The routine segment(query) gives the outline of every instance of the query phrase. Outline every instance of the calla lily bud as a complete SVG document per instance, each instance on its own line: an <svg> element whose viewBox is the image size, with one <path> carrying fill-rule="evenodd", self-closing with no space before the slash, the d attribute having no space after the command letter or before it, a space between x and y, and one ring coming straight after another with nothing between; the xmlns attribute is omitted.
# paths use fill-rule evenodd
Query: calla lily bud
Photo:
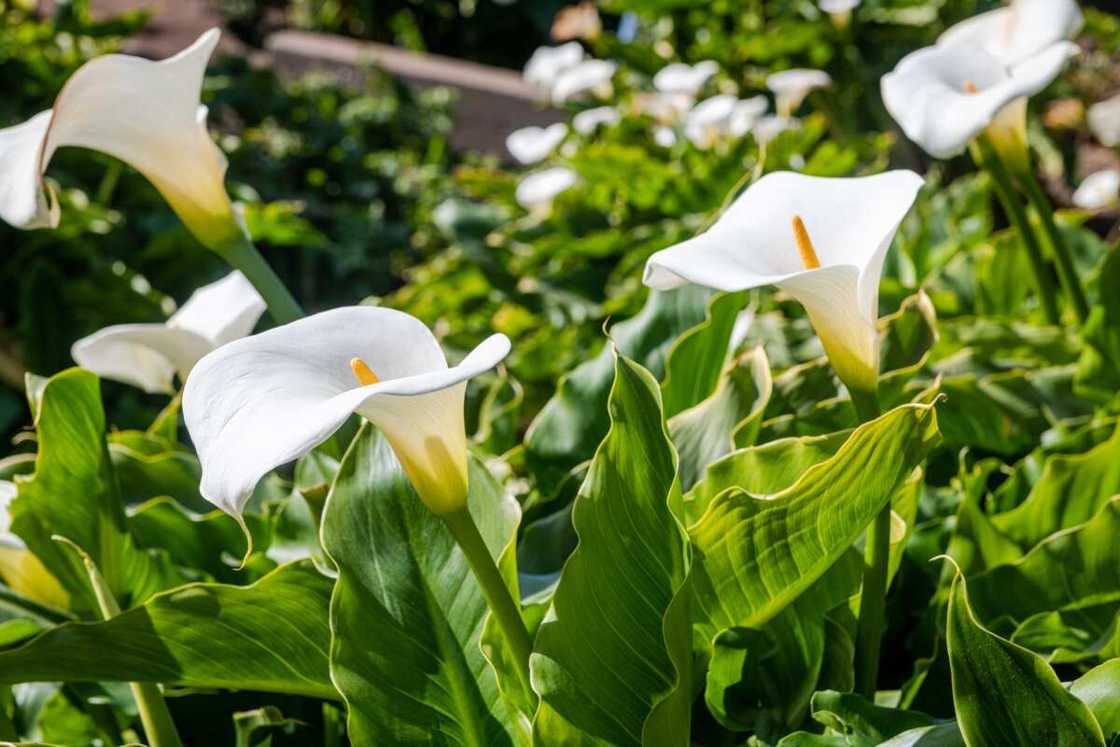
<svg viewBox="0 0 1120 747"><path fill-rule="evenodd" d="M739 196L707 231L689 240L655 253L646 263L644 283L661 291L692 283L719 290L734 291L769 285L779 286L804 306L838 377L851 389L870 393L878 387L879 343L877 329L879 281L885 257L900 223L912 205L924 181L910 171L895 171L873 176L849 179L812 177L790 172L772 173L760 179Z"/></svg>
<svg viewBox="0 0 1120 747"><path fill-rule="evenodd" d="M435 514L444 515L464 508L467 494L467 449L463 409L467 380L496 366L510 350L509 340L499 333L482 342L455 367L449 367L437 340L423 323L408 314L386 308L359 306L331 310L222 346L199 361L187 381L183 401L184 418L203 465L201 492L206 499L239 520L258 481L271 470L299 458L330 437L354 412L363 416L384 432L424 504Z"/></svg>
<svg viewBox="0 0 1120 747"><path fill-rule="evenodd" d="M112 325L77 341L70 352L77 364L101 377L130 384L150 393L170 393L174 391L173 380L176 373L183 382L199 359L222 345L250 334L266 307L262 298L241 272L235 271L220 280L198 289L179 310L164 323Z"/></svg>
<svg viewBox="0 0 1120 747"><path fill-rule="evenodd" d="M78 69L64 85L51 110L41 112L23 124L0 130L0 218L18 228L56 227L60 216L56 198L42 176L58 147L75 146L97 150L124 161L149 179L192 233L206 246L217 251L243 239L243 230L223 185L227 162L205 129L206 108L200 105L199 97L206 64L219 39L217 29L204 33L194 44L171 58L156 62L116 53L95 58Z"/></svg>

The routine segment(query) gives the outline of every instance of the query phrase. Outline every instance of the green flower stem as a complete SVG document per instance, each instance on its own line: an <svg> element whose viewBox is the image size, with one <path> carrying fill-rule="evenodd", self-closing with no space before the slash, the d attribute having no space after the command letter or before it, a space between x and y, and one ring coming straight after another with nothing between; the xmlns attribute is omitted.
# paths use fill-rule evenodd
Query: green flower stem
<svg viewBox="0 0 1120 747"><path fill-rule="evenodd" d="M1076 271L1068 244L1055 223L1053 207L1031 169L1026 169L1019 179L1025 193L1038 215L1049 240L1057 264L1059 276L1064 290L1070 299L1079 322L1084 324L1089 316L1089 307L1084 290Z"/></svg>
<svg viewBox="0 0 1120 747"><path fill-rule="evenodd" d="M183 747L158 683L129 683L143 726L149 747ZM120 614L121 610L114 596L92 560L82 551L82 557L103 619L107 620Z"/></svg>
<svg viewBox="0 0 1120 747"><path fill-rule="evenodd" d="M244 237L239 241L223 248L217 252L234 268L241 271L260 294L267 304L270 315L277 324L285 324L296 320L304 316L304 312L298 303L248 237Z"/></svg>
<svg viewBox="0 0 1120 747"><path fill-rule="evenodd" d="M857 632L855 656L855 691L873 701L876 692L882 635L885 630L885 603L889 566L891 507L889 502L875 518L868 529L865 546L865 557ZM861 423L866 423L880 416L876 393L852 389L850 394Z"/></svg>
<svg viewBox="0 0 1120 747"><path fill-rule="evenodd" d="M996 195L1005 213L1019 235L1026 250L1038 287L1040 300L1048 323L1052 325L1059 324L1060 318L1052 279L1046 267L1040 244L1023 207L1016 195L1011 176L1003 162L998 158L990 144L983 138L978 138L974 144L973 156L978 165L985 169L992 179Z"/></svg>
<svg viewBox="0 0 1120 747"><path fill-rule="evenodd" d="M8 715L7 711L2 702L11 698L11 687L4 687L2 693L0 693L0 740L14 742L19 741L19 735L16 729L13 719Z"/></svg>
<svg viewBox="0 0 1120 747"><path fill-rule="evenodd" d="M467 559L487 601L489 607L503 633L517 666L519 678L527 693L532 693L529 670L529 659L532 648L532 642L521 615L520 606L513 598L478 529L467 508L463 508L441 515Z"/></svg>

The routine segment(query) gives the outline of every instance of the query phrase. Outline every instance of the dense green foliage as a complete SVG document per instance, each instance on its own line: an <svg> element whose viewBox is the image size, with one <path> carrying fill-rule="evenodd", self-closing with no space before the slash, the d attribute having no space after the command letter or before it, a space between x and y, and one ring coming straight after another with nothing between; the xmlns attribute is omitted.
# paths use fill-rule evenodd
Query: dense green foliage
<svg viewBox="0 0 1120 747"><path fill-rule="evenodd" d="M309 311L368 300L410 312L431 326L452 360L496 330L514 341L504 366L470 384L469 512L534 642L527 688L468 556L446 524L423 506L388 437L368 423L346 429L258 485L245 516L252 552L234 519L210 507L198 490L202 470L174 399L136 393L69 365L69 344L108 323L162 320L192 289L224 272L221 261L194 241L143 177L107 157L64 150L48 173L62 188L62 226L30 234L0 225L5 254L0 362L6 384L0 426L32 425L0 463L0 478L16 483L10 526L38 563L15 572L0 549L0 739L62 745L148 742L126 683L160 683L186 745L743 745L783 747L1113 745L1120 741L1120 279L1114 212L1060 208L1055 217L1089 293L1090 319L1048 324L1031 279L1025 243L996 205L989 176L963 158L935 163L902 140L879 101L878 80L901 56L988 3L866 0L848 27L836 25L812 3L613 0L602 5L609 27L625 12L639 20L632 42L604 32L587 47L623 62L608 100L624 111L618 125L571 135L547 162L574 169L580 180L544 210L525 210L514 196L521 172L449 151L447 93L419 96L373 72L357 92L320 77L291 82L232 58L211 67L204 92L214 136L230 160L228 183L255 241ZM698 234L749 182L778 169L835 177L878 173L893 164L921 169L927 183L894 240L880 289L880 416L862 423L798 303L775 291L646 290L641 271L651 253ZM720 62L707 91L760 92L767 73L793 66L828 68L834 84L805 101L798 124L763 146L754 135L702 147L683 136L659 146L637 102L667 60ZM44 108L80 62L112 48L140 19L92 23L79 2L44 20L0 0L0 74L20 84L0 105L0 125L17 122ZM1081 57L1031 105L1030 139L1043 180L1061 205L1081 173L1090 135L1080 120L1055 122L1055 106L1096 102L1115 85L1118 18L1087 9ZM874 702L853 692L865 528L891 508L886 633ZM86 564L59 536L82 548L125 611L102 621ZM334 27L364 34L375 15L364 4L335 4Z"/></svg>

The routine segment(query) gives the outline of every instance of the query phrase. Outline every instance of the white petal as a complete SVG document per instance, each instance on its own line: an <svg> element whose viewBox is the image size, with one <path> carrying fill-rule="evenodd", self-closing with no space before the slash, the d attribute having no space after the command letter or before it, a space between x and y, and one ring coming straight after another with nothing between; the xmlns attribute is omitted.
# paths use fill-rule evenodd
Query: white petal
<svg viewBox="0 0 1120 747"><path fill-rule="evenodd" d="M655 128L653 132L653 138L656 145L665 148L670 148L677 143L677 136L675 130L671 127L662 125Z"/></svg>
<svg viewBox="0 0 1120 747"><path fill-rule="evenodd" d="M861 0L818 0L818 5L823 12L831 14L835 14L849 12L853 10L861 4Z"/></svg>
<svg viewBox="0 0 1120 747"><path fill-rule="evenodd" d="M576 41L572 41L556 47L539 47L531 56L524 69L523 76L526 81L546 89L551 87L560 73L580 63L584 58L584 51L581 45Z"/></svg>
<svg viewBox="0 0 1120 747"><path fill-rule="evenodd" d="M895 171L874 176L850 179L821 178L786 172L767 175L748 188L707 231L694 238L654 254L647 262L644 283L658 289L671 289L689 282L720 290L738 290L773 284L785 288L805 306L839 374L848 380L876 370L874 325L877 317L878 287L884 258L897 229L924 182L913 172ZM821 268L807 270L802 266L791 224L794 215L802 218L815 247Z"/></svg>
<svg viewBox="0 0 1120 747"><path fill-rule="evenodd" d="M506 146L511 155L519 162L527 165L536 163L547 158L567 135L568 129L567 125L563 123L555 123L546 127L529 126L514 131L506 138Z"/></svg>
<svg viewBox="0 0 1120 747"><path fill-rule="evenodd" d="M199 94L206 64L218 40L217 29L204 33L191 47L159 63L126 55L104 55L87 62L70 77L57 97L50 117L41 114L26 124L0 132L0 163L17 165L14 170L0 172L3 218L19 228L50 224L39 178L58 147L66 146L87 147L113 156L136 168L153 183L191 231L206 245L216 246L231 239L238 230L224 186L225 161L200 120Z"/></svg>
<svg viewBox="0 0 1120 747"><path fill-rule="evenodd" d="M553 167L529 174L522 179L517 186L515 196L518 203L523 207L527 209L549 204L558 195L576 184L578 180L578 176L576 172L568 168L562 167Z"/></svg>
<svg viewBox="0 0 1120 747"><path fill-rule="evenodd" d="M778 113L784 116L792 115L811 91L831 85L831 78L825 71L810 69L791 69L769 75L766 81L767 87L775 94Z"/></svg>
<svg viewBox="0 0 1120 747"><path fill-rule="evenodd" d="M1095 172L1084 179L1075 192L1072 199L1075 205L1084 209L1093 210L1105 208L1116 204L1120 199L1120 170L1112 169L1107 169L1102 171Z"/></svg>
<svg viewBox="0 0 1120 747"><path fill-rule="evenodd" d="M615 107L609 106L602 106L589 109L577 113L572 120L573 128L582 135L591 135L599 126L610 126L618 123L621 119L621 115Z"/></svg>
<svg viewBox="0 0 1120 747"><path fill-rule="evenodd" d="M77 364L101 377L133 385L149 393L174 393L173 378L177 372L184 379L195 364L214 347L209 340L189 330L172 328L164 324L125 324L107 327L74 343L70 353Z"/></svg>
<svg viewBox="0 0 1120 747"><path fill-rule="evenodd" d="M168 326L193 332L209 341L214 348L250 334L266 308L266 304L255 288L240 271L234 271L223 278L196 290L187 301L168 321Z"/></svg>
<svg viewBox="0 0 1120 747"><path fill-rule="evenodd" d="M203 466L202 496L226 511L239 516L259 479L270 470L298 458L332 435L353 412L360 412L385 431L419 491L425 490L424 475L412 471L465 466L465 436L461 430L463 382L496 364L509 350L508 340L499 334L488 339L457 366L449 369L438 342L420 320L390 309L360 306L330 310L224 346L200 360L188 380L183 401L185 419ZM376 384L357 387L348 363L355 357L363 359L382 380Z"/></svg>
<svg viewBox="0 0 1120 747"><path fill-rule="evenodd" d="M759 145L766 145L783 132L797 127L798 121L792 118L774 115L760 117L751 127L751 131Z"/></svg>
<svg viewBox="0 0 1120 747"><path fill-rule="evenodd" d="M943 158L959 154L975 136L985 129L1005 106L1018 98L1032 95L1043 89L1057 76L1067 59L1077 48L1069 42L1061 42L1005 72L998 60L980 48L956 45L928 47L907 55L892 72L882 78L881 85L884 104L909 138L934 157ZM975 94L965 90L969 83L979 89Z"/></svg>
<svg viewBox="0 0 1120 747"><path fill-rule="evenodd" d="M662 68L654 75L653 84L658 91L674 94L685 94L693 97L719 69L719 64L711 60L705 60L692 65L681 63L673 63Z"/></svg>
<svg viewBox="0 0 1120 747"><path fill-rule="evenodd" d="M659 93L642 93L635 96L634 101L635 108L637 113L649 116L663 124L669 124L674 122L689 111L694 103L693 97L687 94Z"/></svg>
<svg viewBox="0 0 1120 747"><path fill-rule="evenodd" d="M562 72L557 78L553 86L551 97L554 102L561 103L586 93L602 89L610 85L612 77L617 69L617 63L610 61L591 59L582 62Z"/></svg>
<svg viewBox="0 0 1120 747"><path fill-rule="evenodd" d="M1087 116L1089 128L1100 143L1108 147L1115 147L1120 145L1120 94L1095 104L1088 109Z"/></svg>
<svg viewBox="0 0 1120 747"><path fill-rule="evenodd" d="M688 113L685 123L685 135L693 144L702 149L710 147L722 137L729 133L731 119L739 102L736 96L728 94L721 94L709 98L699 103Z"/></svg>
<svg viewBox="0 0 1120 747"><path fill-rule="evenodd" d="M737 102L731 115L728 124L729 134L733 137L741 137L752 130L755 125L768 109L769 103L765 96L760 95Z"/></svg>
<svg viewBox="0 0 1120 747"><path fill-rule="evenodd" d="M1013 0L1010 6L980 14L955 25L942 34L937 44L961 44L981 48L998 59L1007 66L1017 63L1063 40L1073 38L1083 25L1083 17L1076 0Z"/></svg>

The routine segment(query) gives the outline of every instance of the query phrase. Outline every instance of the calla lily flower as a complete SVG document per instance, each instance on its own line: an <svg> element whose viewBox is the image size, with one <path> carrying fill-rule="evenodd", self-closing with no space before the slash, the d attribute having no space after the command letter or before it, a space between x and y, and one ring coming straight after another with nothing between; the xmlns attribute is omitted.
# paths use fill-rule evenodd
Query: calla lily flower
<svg viewBox="0 0 1120 747"><path fill-rule="evenodd" d="M634 109L637 114L649 116L661 124L667 125L675 123L689 111L694 105L694 99L691 95L656 92L647 92L636 95L633 100Z"/></svg>
<svg viewBox="0 0 1120 747"><path fill-rule="evenodd" d="M568 126L563 123L555 123L546 127L531 126L518 129L513 132L507 137L506 144L508 150L518 162L528 165L542 161L549 156L564 139L568 132Z"/></svg>
<svg viewBox="0 0 1120 747"><path fill-rule="evenodd" d="M792 118L773 115L759 117L750 129L760 147L765 146L782 133L798 126L798 121Z"/></svg>
<svg viewBox="0 0 1120 747"><path fill-rule="evenodd" d="M528 82L545 90L550 90L562 72L575 66L585 59L585 54L582 46L578 42L572 41L556 47L540 47L534 51L523 71L523 78Z"/></svg>
<svg viewBox="0 0 1120 747"><path fill-rule="evenodd" d="M116 53L95 58L78 69L64 85L51 110L41 112L23 124L0 130L0 218L13 226L26 229L58 226L59 212L56 197L42 176L58 147L77 146L104 152L132 166L152 182L191 232L208 248L219 250L241 239L242 231L224 186L226 160L210 137L205 125L206 108L199 105L199 96L206 64L219 39L219 32L211 29L185 50L168 59L156 62Z"/></svg>
<svg viewBox="0 0 1120 747"><path fill-rule="evenodd" d="M688 114L685 124L685 133L689 140L699 148L706 149L723 139L741 137L749 131L756 121L768 108L766 97L758 96L739 101L735 96L725 94L712 97L696 105Z"/></svg>
<svg viewBox="0 0 1120 747"><path fill-rule="evenodd" d="M845 28L850 24L852 13L861 3L861 0L818 0L818 5L821 10L829 15L832 22L835 27L841 29Z"/></svg>
<svg viewBox="0 0 1120 747"><path fill-rule="evenodd" d="M62 609L69 607L69 596L57 580L28 548L20 537L10 531L9 504L17 497L18 491L16 484L6 480L0 480L0 578L14 591L30 599Z"/></svg>
<svg viewBox="0 0 1120 747"><path fill-rule="evenodd" d="M873 176L849 179L812 177L790 172L771 173L758 180L733 202L712 227L700 235L652 255L646 264L644 283L661 291L692 283L728 292L774 284L796 298L805 308L838 376L852 390L875 391L878 372L878 291L883 262L900 222L909 210L924 181L910 171L895 171Z"/></svg>
<svg viewBox="0 0 1120 747"><path fill-rule="evenodd" d="M830 86L832 81L830 76L825 71L810 69L790 69L770 75L766 81L767 87L774 93L776 100L776 110L779 116L791 117L811 91Z"/></svg>
<svg viewBox="0 0 1120 747"><path fill-rule="evenodd" d="M552 87L551 98L554 103L562 103L592 92L603 98L607 98L614 92L610 81L617 69L617 63L605 60L591 59L581 62L559 74Z"/></svg>
<svg viewBox="0 0 1120 747"><path fill-rule="evenodd" d="M553 167L526 175L518 184L514 195L519 205L530 211L548 210L556 196L575 185L578 181L578 174L571 169L564 167Z"/></svg>
<svg viewBox="0 0 1120 747"><path fill-rule="evenodd" d="M1024 168L1026 156L1026 98L1044 89L1059 73L1068 58L1078 50L1075 44L1060 41L1008 69L989 53L978 47L958 45L939 45L918 50L904 57L893 71L881 79L883 103L909 138L934 157L945 158L959 154L978 135L986 131L992 143L1012 166Z"/></svg>
<svg viewBox="0 0 1120 747"><path fill-rule="evenodd" d="M464 423L464 397L467 380L494 367L507 355L511 344L503 334L492 335L467 355L459 365L450 368L436 339L424 324L408 314L386 308L361 306L329 310L226 345L203 357L187 380L183 401L184 418L202 463L201 495L239 520L255 485L266 473L303 455L331 436L354 412L363 416L383 431L424 504L438 516L463 508L467 493L467 447Z"/></svg>
<svg viewBox="0 0 1120 747"><path fill-rule="evenodd" d="M198 289L179 310L164 323L126 324L107 327L76 342L71 349L72 356L78 364L102 377L134 385L149 393L173 393L173 378L177 373L183 382L200 358L222 345L250 334L266 307L262 298L241 272L235 271L220 280Z"/></svg>
<svg viewBox="0 0 1120 747"><path fill-rule="evenodd" d="M955 25L942 34L937 45L962 45L982 49L1008 67L1023 61L1061 41L1073 37L1083 25L1083 17L1076 0L1013 0L1008 6L974 16Z"/></svg>
<svg viewBox="0 0 1120 747"><path fill-rule="evenodd" d="M653 133L653 139L655 144L663 148L671 148L677 143L678 139L675 130L671 127L663 125L659 125L654 128Z"/></svg>
<svg viewBox="0 0 1120 747"><path fill-rule="evenodd" d="M616 108L609 106L601 106L581 111L574 116L572 122L573 128L581 135L590 135L601 126L611 126L618 123L621 119L621 114Z"/></svg>
<svg viewBox="0 0 1120 747"><path fill-rule="evenodd" d="M1114 169L1106 169L1092 174L1085 178L1074 193L1072 199L1075 206L1088 210L1098 210L1108 208L1120 204L1120 170Z"/></svg>
<svg viewBox="0 0 1120 747"><path fill-rule="evenodd" d="M659 91L671 94L681 94L694 97L709 79L719 71L719 65L715 61L705 60L692 65L681 63L672 63L660 69L653 78L653 85Z"/></svg>
<svg viewBox="0 0 1120 747"><path fill-rule="evenodd" d="M1092 105L1087 111L1087 119L1090 130L1098 141L1103 145L1109 147L1120 146L1120 94Z"/></svg>

